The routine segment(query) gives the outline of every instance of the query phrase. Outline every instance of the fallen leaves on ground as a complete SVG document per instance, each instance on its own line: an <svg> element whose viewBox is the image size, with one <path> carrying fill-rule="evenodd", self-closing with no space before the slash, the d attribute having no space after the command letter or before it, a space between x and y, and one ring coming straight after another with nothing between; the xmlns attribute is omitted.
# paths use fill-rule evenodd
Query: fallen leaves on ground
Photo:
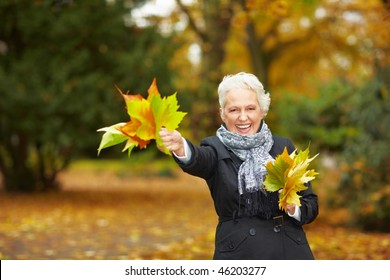
<svg viewBox="0 0 390 280"><path fill-rule="evenodd" d="M202 180L180 173L175 177L153 177L149 178L118 176L111 172L91 172L74 170L65 173L60 177L64 184L64 191L57 193L29 194L9 194L0 192L0 259L212 259L214 245L214 233L217 220L208 189ZM356 229L343 226L343 212L322 210L321 215L313 224L306 226L307 236L317 259L390 259L390 234L362 232ZM341 217L335 221L328 217Z"/></svg>

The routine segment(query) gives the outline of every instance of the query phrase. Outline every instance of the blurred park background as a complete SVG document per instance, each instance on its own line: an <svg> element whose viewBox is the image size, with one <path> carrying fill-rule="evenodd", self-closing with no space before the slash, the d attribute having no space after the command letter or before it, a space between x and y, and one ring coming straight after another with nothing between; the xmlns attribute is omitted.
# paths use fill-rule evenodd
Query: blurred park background
<svg viewBox="0 0 390 280"><path fill-rule="evenodd" d="M312 184L320 199L320 214L315 223L305 226L316 259L390 259L390 5L388 0L217 0L213 1L199 0L144 1L140 0L2 0L0 4L0 259L208 259L212 257L214 234L217 219L207 187L203 181L182 173L170 157L161 153L152 145L141 151L134 149L129 159L119 146L103 150L98 158L97 150L102 134L96 130L128 119L122 98L115 89L115 84L125 92L145 94L155 76L161 95L177 94L181 111L189 112L179 128L184 136L197 143L205 136L214 134L220 124L216 88L224 75L244 71L256 74L271 94L271 108L266 120L274 134L291 138L299 149L309 146L312 154L321 153L314 164L320 175Z"/></svg>

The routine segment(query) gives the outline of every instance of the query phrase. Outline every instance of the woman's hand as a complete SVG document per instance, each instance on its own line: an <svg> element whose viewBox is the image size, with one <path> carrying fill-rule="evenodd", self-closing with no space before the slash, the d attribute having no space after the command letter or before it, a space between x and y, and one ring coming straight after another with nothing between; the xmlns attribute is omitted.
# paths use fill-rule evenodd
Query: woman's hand
<svg viewBox="0 0 390 280"><path fill-rule="evenodd" d="M286 210L290 215L294 215L295 213L296 205L294 204L287 204L286 206Z"/></svg>
<svg viewBox="0 0 390 280"><path fill-rule="evenodd" d="M176 130L172 131L172 132L168 130L168 129L164 127L160 129L159 134L165 147L170 151L174 153L178 156L181 157L181 156L185 156L185 152L184 143L182 137L182 135Z"/></svg>
<svg viewBox="0 0 390 280"><path fill-rule="evenodd" d="M294 215L295 214L296 204L287 204L286 207L286 212L291 215ZM278 193L279 193L279 195L281 194L282 190L281 188Z"/></svg>

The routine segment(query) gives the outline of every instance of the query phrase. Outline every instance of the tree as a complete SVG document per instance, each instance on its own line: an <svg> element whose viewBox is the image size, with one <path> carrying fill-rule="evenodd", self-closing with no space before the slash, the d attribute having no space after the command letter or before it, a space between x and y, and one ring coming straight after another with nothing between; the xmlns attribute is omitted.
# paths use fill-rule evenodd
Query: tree
<svg viewBox="0 0 390 280"><path fill-rule="evenodd" d="M283 135L287 135L292 138L297 145L307 146L310 143L311 150L326 153L334 154L342 152L344 148L345 142L349 137L354 135L355 131L354 126L347 121L347 114L352 109L349 101L356 87L351 84L344 79L335 78L335 80L326 83L318 85L318 98L312 98L292 92L284 91L283 98L274 105L274 110L278 113L279 125L276 133Z"/></svg>
<svg viewBox="0 0 390 280"><path fill-rule="evenodd" d="M370 60L372 64L373 78L366 82L351 95L351 100L349 104L353 109L348 111L346 115L349 123L355 127L356 133L346 141L342 155L345 160L343 164L344 169L339 188L340 200L349 207L352 217L351 222L367 230L379 230L390 232L390 111L390 48L388 44L390 36L390 11L388 2L384 1L383 8L378 11L379 17L372 17L370 28L373 32L378 32L380 36L372 38L370 48L375 51Z"/></svg>
<svg viewBox="0 0 390 280"><path fill-rule="evenodd" d="M129 12L121 1L13 1L7 0L0 3L0 17L2 21L0 29L0 170L6 191L27 191L58 189L57 175L68 166L73 157L82 151L96 155L99 139L96 129L121 120L126 117L123 102L119 94L115 92L114 83L125 91L129 89L144 93L154 77L158 76L164 82L159 89L165 93L170 87L170 74L168 70L169 54L173 49L169 37L163 37L151 27L143 29L125 25L122 17Z"/></svg>
<svg viewBox="0 0 390 280"><path fill-rule="evenodd" d="M215 132L219 124L218 109L217 86L223 75L222 67L225 57L225 42L227 41L230 31L230 27L233 14L233 5L234 1L228 1L220 0L212 1L200 0L193 3L191 7L184 5L181 0L175 0L183 13L187 14L188 22L188 27L196 35L197 41L201 49L201 59L199 72L200 82L198 89L194 93L194 100L192 110L191 127L203 128L192 131L195 138L200 138Z"/></svg>
<svg viewBox="0 0 390 280"><path fill-rule="evenodd" d="M389 232L390 212L390 151L390 118L390 50L388 43L390 37L389 12L379 6L375 6L373 10L365 11L358 9L367 18L367 23L361 32L374 35L358 48L363 52L359 57L360 61L365 63L365 69L368 75L360 75L361 81L348 77L340 78L335 82L320 85L319 98L307 98L289 97L282 105L282 119L288 120L290 135L294 135L295 139L313 139L315 145L319 146L322 151L326 150L340 153L338 159L341 176L338 189L332 193L328 202L337 206L347 207L350 211L349 222L366 230L380 230ZM295 99L294 107L290 105L293 98Z"/></svg>
<svg viewBox="0 0 390 280"><path fill-rule="evenodd" d="M389 85L390 73L390 67L385 69L381 69L381 73L377 75L375 79L369 81L354 94L351 98L350 105L354 107L347 115L350 124L354 127L356 131L353 137L348 138L345 144L345 148L342 154L345 160L343 163L343 174L338 191L339 201L348 206L351 212L351 222L367 230L381 230L390 232L390 118L390 89Z"/></svg>
<svg viewBox="0 0 390 280"><path fill-rule="evenodd" d="M382 3L378 0L344 2L340 1L305 0L298 1L284 0L267 1L261 0L239 1L242 8L236 9L232 24L232 29L227 48L227 60L224 65L224 69L232 69L243 68L256 73L267 88L277 89L282 87L292 89L314 97L316 88L314 80L323 81L333 80L337 76L344 76L352 80L361 79L362 72L371 76L370 70L372 63L368 62L372 54L373 41L378 41L387 37L382 34L386 32Z"/></svg>
<svg viewBox="0 0 390 280"><path fill-rule="evenodd" d="M313 80L326 81L334 79L335 75L341 75L356 79L356 72L367 71L367 59L372 53L365 48L370 44L369 40L360 45L356 38L363 36L367 38L371 32L363 23L378 14L379 2L374 0L367 2L363 5L353 2L347 3L312 0L291 1L283 0L267 1L263 0L219 1L196 1L187 7L181 1L177 0L178 5L187 16L189 29L195 34L202 51L202 59L200 65L200 85L194 93L193 118L193 126L202 127L206 135L214 132L220 121L217 112L216 86L224 74L246 71L255 73L261 80L267 91L285 87L299 91L303 94L316 97L317 92ZM272 96L278 102L278 94ZM375 34L374 39L381 36ZM271 113L271 118L277 118ZM273 119L272 123L279 121Z"/></svg>

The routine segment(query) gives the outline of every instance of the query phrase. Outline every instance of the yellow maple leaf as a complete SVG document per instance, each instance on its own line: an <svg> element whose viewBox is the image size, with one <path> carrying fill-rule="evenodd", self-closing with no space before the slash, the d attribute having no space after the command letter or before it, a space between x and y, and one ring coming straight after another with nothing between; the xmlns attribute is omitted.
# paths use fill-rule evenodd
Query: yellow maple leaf
<svg viewBox="0 0 390 280"><path fill-rule="evenodd" d="M313 169L307 170L311 161L319 155L317 154L309 159L309 148L306 149L297 153L296 150L292 153L290 155L285 147L283 152L275 158L275 161L271 161L266 164L266 168L268 173L264 182L263 183L266 190L272 192L281 190L279 198L279 209L286 210L287 204L295 204L301 207L299 191L300 192L307 189L306 183L314 179L318 173Z"/></svg>

